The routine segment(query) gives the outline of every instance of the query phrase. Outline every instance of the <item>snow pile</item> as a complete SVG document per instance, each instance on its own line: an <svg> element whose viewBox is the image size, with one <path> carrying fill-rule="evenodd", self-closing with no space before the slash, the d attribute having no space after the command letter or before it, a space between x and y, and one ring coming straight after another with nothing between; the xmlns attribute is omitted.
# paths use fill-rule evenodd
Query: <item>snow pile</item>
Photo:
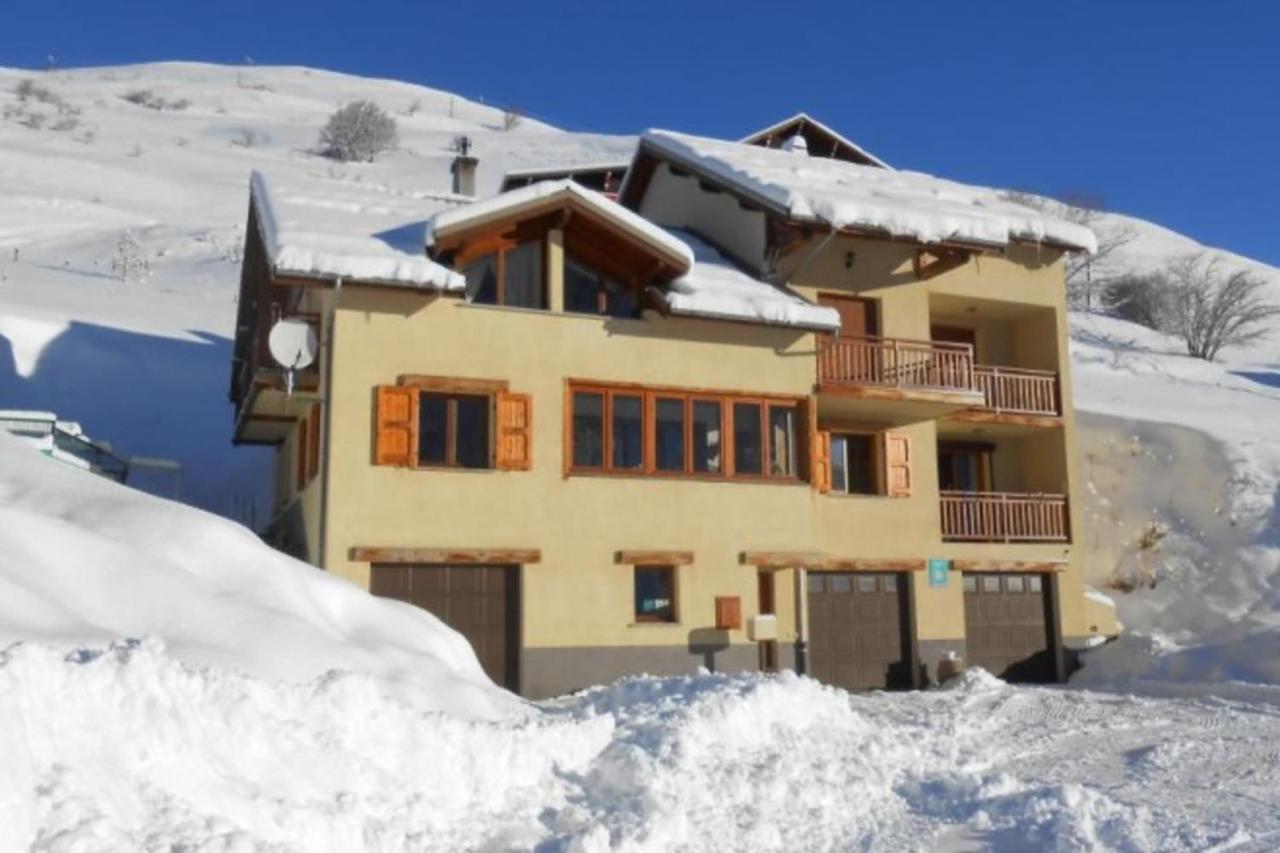
<svg viewBox="0 0 1280 853"><path fill-rule="evenodd" d="M267 548L252 532L224 519L182 505L148 496L41 455L12 436L0 433L0 645L21 642L98 646L123 638L156 637L172 655L184 661L242 671L264 678L306 681L336 668L372 673L387 692L422 706L482 718L519 712L522 703L488 683L466 641L429 614L405 604L372 598L352 585Z"/></svg>
<svg viewBox="0 0 1280 853"><path fill-rule="evenodd" d="M784 289L756 279L719 254L716 249L688 232L672 229L673 233L691 249L695 260L691 270L671 283L668 290L658 293L673 314L753 322L830 331L839 329L839 314L833 309L815 305Z"/></svg>
<svg viewBox="0 0 1280 853"><path fill-rule="evenodd" d="M1088 229L1041 213L1000 197L996 190L965 185L916 172L891 170L832 159L810 157L797 153L652 129L643 136L641 142L678 162L714 176L747 195L771 204L796 220L822 223L835 228L859 228L929 243L953 240L1001 247L1013 241L1048 242L1093 253L1097 248L1096 236Z"/></svg>
<svg viewBox="0 0 1280 853"><path fill-rule="evenodd" d="M425 256L426 216L439 206L465 204L466 198L392 192L389 188L343 185L333 181L287 182L277 187L256 170L251 177L251 189L270 264L278 273L347 278L458 291L466 287L463 277Z"/></svg>

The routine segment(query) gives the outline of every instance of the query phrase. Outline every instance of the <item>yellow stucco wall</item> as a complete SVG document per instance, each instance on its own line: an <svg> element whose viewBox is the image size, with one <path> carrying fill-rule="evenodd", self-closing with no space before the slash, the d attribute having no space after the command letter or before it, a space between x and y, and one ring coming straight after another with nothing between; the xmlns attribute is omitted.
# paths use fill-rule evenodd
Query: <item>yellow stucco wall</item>
<svg viewBox="0 0 1280 853"><path fill-rule="evenodd" d="M335 321L333 367L326 390L331 402L328 517L324 526L325 567L365 586L370 566L348 559L351 547L539 548L543 560L523 568L523 644L527 647L683 645L714 623L714 597L740 595L746 617L757 611L757 569L739 563L742 551L815 551L849 557L984 559L1070 562L1061 579L1063 634L1069 637L1086 634L1081 566L1069 545L943 544L940 533L936 456L938 422L926 419L894 425L912 437L914 492L905 498L824 496L803 485L563 475L565 378L806 396L815 382L815 335L791 330L683 319L622 320L466 304L454 298L351 286L342 293ZM927 282L913 281L909 245L839 237L794 274L795 289L812 298L819 290L854 292L881 300L882 335L928 339L932 306L955 310L957 299L1021 303L1029 309L989 318L978 312L979 358L1014 358L1021 366L1060 369L1065 400L1071 400L1060 257L1054 252L1016 247L1007 258L985 256ZM510 389L533 396L533 468L526 472L400 469L372 465L374 388L409 373L509 381ZM628 549L693 550L694 564L678 568L678 624L632 625L633 569L614 562L614 552ZM1000 439L1012 476L1046 489L1075 489L1074 419L1069 407L1063 425L1045 433ZM958 575L939 589L918 572L913 577L919 639L954 640L964 637L963 595ZM794 572L783 571L775 582L781 641L795 639ZM548 267L554 290L561 267L553 238ZM1071 526L1079 530L1079 501L1072 501ZM793 266L809 254L807 247L789 254ZM745 632L733 632L732 642L745 642Z"/></svg>

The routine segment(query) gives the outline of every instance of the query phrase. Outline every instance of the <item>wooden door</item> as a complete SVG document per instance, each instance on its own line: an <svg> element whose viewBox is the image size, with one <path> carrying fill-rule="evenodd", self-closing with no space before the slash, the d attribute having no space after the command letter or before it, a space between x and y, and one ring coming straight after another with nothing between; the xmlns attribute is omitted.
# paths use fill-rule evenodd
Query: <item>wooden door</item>
<svg viewBox="0 0 1280 853"><path fill-rule="evenodd" d="M819 296L819 304L836 310L840 314L841 328L839 333L840 337L873 337L879 335L878 312L878 305L876 300L844 295L823 294Z"/></svg>

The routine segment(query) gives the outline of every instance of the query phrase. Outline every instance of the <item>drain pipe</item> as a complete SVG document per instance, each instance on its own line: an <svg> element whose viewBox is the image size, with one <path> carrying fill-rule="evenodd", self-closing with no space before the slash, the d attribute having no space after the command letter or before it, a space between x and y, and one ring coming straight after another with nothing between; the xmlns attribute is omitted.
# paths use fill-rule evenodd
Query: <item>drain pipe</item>
<svg viewBox="0 0 1280 853"><path fill-rule="evenodd" d="M795 669L797 674L804 675L808 673L808 625L809 619L807 585L807 569L800 564L794 567L795 623L795 632L796 636L795 651Z"/></svg>
<svg viewBox="0 0 1280 853"><path fill-rule="evenodd" d="M319 568L327 571L326 561L327 553L327 528L331 473L331 461L333 444L331 430L333 419L332 392L333 382L333 357L337 309L343 285L343 278L339 276L335 281L332 304L329 313L326 332L322 402L324 427L322 440L324 447L322 473L317 563Z"/></svg>

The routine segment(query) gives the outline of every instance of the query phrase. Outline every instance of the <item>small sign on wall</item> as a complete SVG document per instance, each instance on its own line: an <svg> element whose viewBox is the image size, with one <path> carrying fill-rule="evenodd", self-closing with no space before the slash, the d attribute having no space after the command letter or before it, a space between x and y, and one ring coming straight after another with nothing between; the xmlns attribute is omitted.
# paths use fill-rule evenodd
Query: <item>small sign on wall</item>
<svg viewBox="0 0 1280 853"><path fill-rule="evenodd" d="M930 558L928 561L928 573L929 585L932 587L946 587L948 583L948 578L950 570L950 561L946 559L936 558Z"/></svg>

